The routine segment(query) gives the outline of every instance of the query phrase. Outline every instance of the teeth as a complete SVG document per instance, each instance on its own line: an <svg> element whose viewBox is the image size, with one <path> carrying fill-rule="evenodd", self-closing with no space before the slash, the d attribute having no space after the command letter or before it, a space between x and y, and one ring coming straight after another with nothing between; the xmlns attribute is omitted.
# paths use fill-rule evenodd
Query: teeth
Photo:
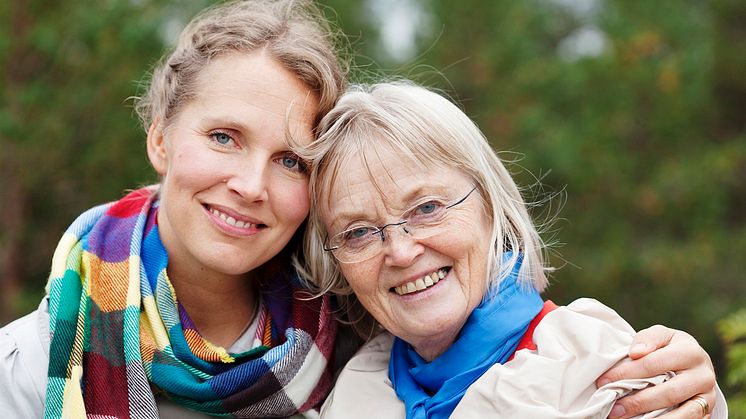
<svg viewBox="0 0 746 419"><path fill-rule="evenodd" d="M227 216L227 215L213 208L210 208L210 212L223 220L228 224L235 227L240 228L248 228L252 227L252 223L237 220L231 216Z"/></svg>
<svg viewBox="0 0 746 419"><path fill-rule="evenodd" d="M415 283L415 286L417 290L422 290L426 288L424 281L422 279L418 279Z"/></svg>
<svg viewBox="0 0 746 419"><path fill-rule="evenodd" d="M436 284L446 276L447 272L444 268L438 270L415 280L394 288L396 294L403 295L426 289Z"/></svg>

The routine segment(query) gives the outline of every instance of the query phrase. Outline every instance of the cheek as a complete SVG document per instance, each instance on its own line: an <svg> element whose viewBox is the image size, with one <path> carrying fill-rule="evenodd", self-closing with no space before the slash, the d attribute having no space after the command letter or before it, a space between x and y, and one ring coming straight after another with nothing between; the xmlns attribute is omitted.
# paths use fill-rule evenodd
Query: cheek
<svg viewBox="0 0 746 419"><path fill-rule="evenodd" d="M219 176L212 175L204 169L198 166L191 166L187 167L183 166L173 166L163 179L162 185L164 189L171 190L172 194L176 193L180 194L182 198L186 197L185 193L191 195L207 189L219 182Z"/></svg>
<svg viewBox="0 0 746 419"><path fill-rule="evenodd" d="M307 217L310 209L310 199L308 191L308 181L299 181L295 180L290 182L279 182L273 185L274 190L269 193L275 192L277 198L274 203L275 207L282 213L284 219L299 224Z"/></svg>
<svg viewBox="0 0 746 419"><path fill-rule="evenodd" d="M377 273L374 268L367 263L358 263L356 264L340 264L340 269L343 275L355 293L361 301L370 300L377 292Z"/></svg>
<svg viewBox="0 0 746 419"><path fill-rule="evenodd" d="M221 163L207 153L200 153L193 149L182 146L178 151L173 154L165 177L166 180L186 186L198 187L210 185L220 181L225 176L222 169L226 165Z"/></svg>
<svg viewBox="0 0 746 419"><path fill-rule="evenodd" d="M457 272L462 281L462 288L467 291L470 301L480 301L485 291L488 280L487 260L490 247L490 227L484 223L477 222L472 224L454 224L451 230L459 233L446 235L439 239L438 251L453 258Z"/></svg>
<svg viewBox="0 0 746 419"><path fill-rule="evenodd" d="M487 285L490 280L489 275L488 262L489 250L491 246L488 227L485 227L485 229L474 236L469 253L469 268L471 272L470 281L471 297L470 297L472 308L476 306L483 298L487 290Z"/></svg>

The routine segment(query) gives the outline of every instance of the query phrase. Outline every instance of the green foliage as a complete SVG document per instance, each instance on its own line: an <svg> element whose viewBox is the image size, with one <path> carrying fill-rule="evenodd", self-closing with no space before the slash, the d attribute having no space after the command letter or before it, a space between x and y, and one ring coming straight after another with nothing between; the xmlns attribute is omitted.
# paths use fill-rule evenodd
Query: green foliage
<svg viewBox="0 0 746 419"><path fill-rule="evenodd" d="M725 342L727 347L727 352L726 354L728 366L727 383L734 390L734 394L728 399L730 417L734 419L741 419L746 418L746 308L732 314L719 322L718 329L722 338Z"/></svg>
<svg viewBox="0 0 746 419"><path fill-rule="evenodd" d="M0 322L16 315L7 311L15 306L15 310L25 312L34 307L20 302L19 296L9 294L20 285L39 300L55 245L65 227L86 207L118 198L128 188L153 181L144 152L144 135L133 113L130 97L138 93L138 82L165 48L162 33L165 16L173 16L166 1L148 1L110 0L98 2L59 1L55 2L11 0L0 5L0 65L4 70L4 82L0 88L0 198L0 264L5 302L0 313Z"/></svg>

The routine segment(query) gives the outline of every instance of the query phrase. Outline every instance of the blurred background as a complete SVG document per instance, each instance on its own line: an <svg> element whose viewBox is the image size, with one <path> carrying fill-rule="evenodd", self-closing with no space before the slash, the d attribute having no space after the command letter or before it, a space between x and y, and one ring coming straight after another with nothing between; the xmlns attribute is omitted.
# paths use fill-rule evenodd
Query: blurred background
<svg viewBox="0 0 746 419"><path fill-rule="evenodd" d="M322 0L329 17L347 36L356 67L351 77L361 82L399 75L442 89L461 104L507 161L530 200L558 196L533 211L539 223L554 215L559 219L545 230L545 239L555 244L551 263L560 268L545 296L562 305L579 296L595 297L615 309L637 329L660 323L691 332L711 355L734 418L746 418L746 23L746 2L739 0L622 1L600 0ZM194 13L212 2L201 0L102 0L97 2L9 0L0 3L0 66L4 83L0 84L0 326L34 309L42 296L53 250L64 230L79 213L96 204L117 199L128 189L157 181L145 158L144 134L133 111L131 97L139 94L147 73Z"/></svg>

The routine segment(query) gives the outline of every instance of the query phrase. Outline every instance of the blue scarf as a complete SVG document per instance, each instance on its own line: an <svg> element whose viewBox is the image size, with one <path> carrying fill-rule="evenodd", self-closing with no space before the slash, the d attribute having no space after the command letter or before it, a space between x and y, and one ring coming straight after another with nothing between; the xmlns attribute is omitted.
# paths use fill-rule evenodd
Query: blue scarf
<svg viewBox="0 0 746 419"><path fill-rule="evenodd" d="M504 363L511 357L532 320L542 309L543 303L537 291L532 288L527 290L516 283L521 261L519 257L510 274L501 282L497 295L486 297L470 315L455 342L441 355L429 363L417 354L412 346L397 337L394 342L389 365L389 375L398 397L405 403L408 419L443 418L449 417L469 387L493 365Z"/></svg>

